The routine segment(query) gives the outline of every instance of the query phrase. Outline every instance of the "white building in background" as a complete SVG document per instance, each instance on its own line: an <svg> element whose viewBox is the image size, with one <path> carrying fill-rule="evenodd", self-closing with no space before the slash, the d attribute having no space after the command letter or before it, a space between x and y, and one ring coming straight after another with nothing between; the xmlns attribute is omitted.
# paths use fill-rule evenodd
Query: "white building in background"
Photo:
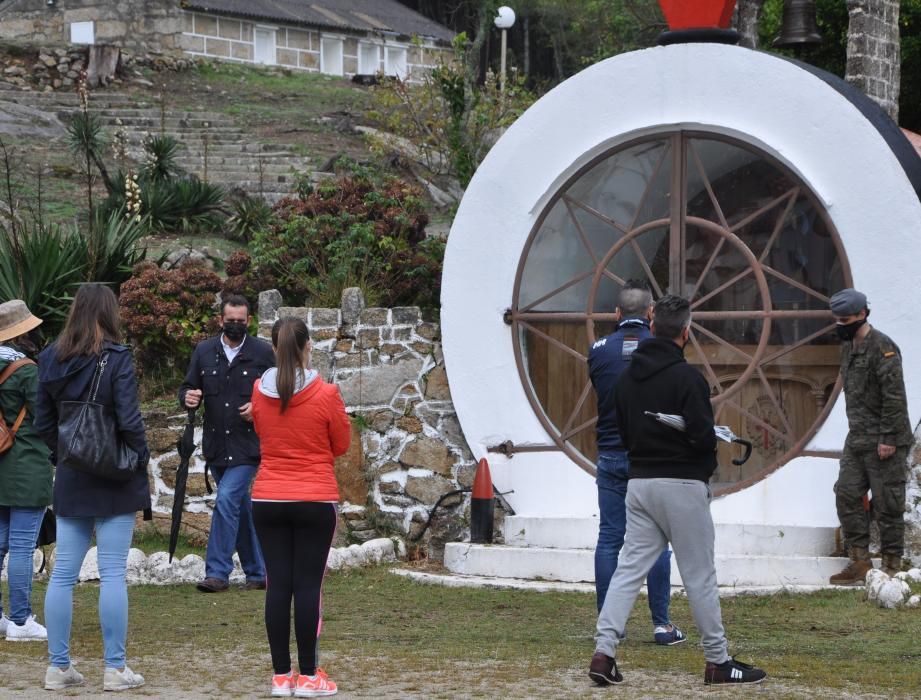
<svg viewBox="0 0 921 700"><path fill-rule="evenodd" d="M179 45L185 54L242 62L279 66L345 77L382 73L411 81L419 79L424 72L452 58L451 42L454 36L452 31L393 0L321 0L316 2L241 0L188 0L182 3L182 29Z"/></svg>
<svg viewBox="0 0 921 700"><path fill-rule="evenodd" d="M588 68L547 94L508 130L485 160L467 189L449 238L444 271L441 315L445 358L455 407L474 456L488 458L494 483L517 514L505 520L505 548L449 543L444 561L455 572L568 580L592 580L598 510L594 473L594 400L584 362L591 341L609 332L618 287L629 278L647 279L656 292L689 295L694 309L693 343L686 355L710 380L718 420L755 443L754 455L743 467L732 466L733 449L721 446L712 510L717 526L718 577L724 586L822 584L842 566L834 556L837 519L832 489L847 428L843 397L836 383L839 357L826 300L836 290L853 285L868 294L875 323L902 346L910 415L921 418L921 337L916 330L916 261L921 259L921 159L895 125L874 103L841 80L773 55L727 45L690 43L622 54Z"/></svg>
<svg viewBox="0 0 921 700"><path fill-rule="evenodd" d="M47 47L102 44L114 46L136 53L158 53L207 57L222 60L279 66L340 76L384 74L414 81L433 66L452 60L454 32L394 0L151 0L0 0L0 40Z"/></svg>

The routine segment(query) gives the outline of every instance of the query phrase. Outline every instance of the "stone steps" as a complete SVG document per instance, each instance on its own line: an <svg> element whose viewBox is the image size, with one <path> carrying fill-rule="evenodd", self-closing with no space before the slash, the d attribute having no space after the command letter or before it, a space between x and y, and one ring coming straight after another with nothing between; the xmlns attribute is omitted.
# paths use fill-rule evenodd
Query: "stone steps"
<svg viewBox="0 0 921 700"><path fill-rule="evenodd" d="M587 549L570 549L484 545L465 543L448 543L445 548L444 559L445 567L454 574L572 582L594 581L594 552ZM717 582L721 586L820 586L828 584L828 578L842 569L847 563L847 558L808 556L766 556L717 554L716 559ZM672 586L682 586L678 565L672 565Z"/></svg>
<svg viewBox="0 0 921 700"><path fill-rule="evenodd" d="M506 517L503 528L506 545L475 545L468 543L449 543L445 551L445 566L453 574L576 582L594 580L594 553L598 530L598 517L538 517L517 515ZM720 586L757 586L778 587L827 585L829 576L840 571L847 559L830 556L836 548L836 528L777 525L753 525L729 523L715 523L715 542L717 577ZM677 566L672 566L672 585L681 585L680 573Z"/></svg>
<svg viewBox="0 0 921 700"><path fill-rule="evenodd" d="M176 162L183 170L200 175L204 174L206 150L208 181L228 187L241 188L253 194L261 194L271 202L294 192L295 171L309 171L311 160L283 144L264 143L240 127L226 115L208 110L168 109L163 113L156 101L115 93L90 96L89 110L100 118L110 133L119 125L127 129L129 143L134 150L140 147L146 132L154 136L162 130L180 143ZM76 93L47 93L12 91L0 93L0 99L46 111L52 111L62 116L81 107ZM321 178L312 174L314 181Z"/></svg>
<svg viewBox="0 0 921 700"><path fill-rule="evenodd" d="M799 556L826 556L836 549L836 527L810 527L775 525L754 525L715 523L715 550L720 554L737 556L750 555ZM593 551L596 545L598 532L598 518L580 518L507 516L504 525L505 541L507 545L539 547L553 549L585 549Z"/></svg>

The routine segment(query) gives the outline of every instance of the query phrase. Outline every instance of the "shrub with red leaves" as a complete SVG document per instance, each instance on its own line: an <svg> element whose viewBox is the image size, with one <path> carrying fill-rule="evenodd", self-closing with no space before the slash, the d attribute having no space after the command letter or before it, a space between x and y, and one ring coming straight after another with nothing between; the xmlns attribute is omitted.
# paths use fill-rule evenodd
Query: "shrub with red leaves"
<svg viewBox="0 0 921 700"><path fill-rule="evenodd" d="M216 293L222 289L222 279L199 263L189 263L174 270L164 270L151 263L144 263L135 268L133 276L121 285L119 299L120 313L129 340L135 345L137 358L142 368L147 365L183 367L187 363L196 344L216 332L218 325L215 309Z"/></svg>
<svg viewBox="0 0 921 700"><path fill-rule="evenodd" d="M301 198L285 198L276 207L276 220L268 229L258 232L253 241L253 266L261 276L271 276L288 303L321 306L337 306L344 287L361 286L369 304L386 306L403 305L437 306L444 245L426 237L425 230L428 220L419 188L397 178L381 178L361 169L351 175L318 183L314 189Z"/></svg>

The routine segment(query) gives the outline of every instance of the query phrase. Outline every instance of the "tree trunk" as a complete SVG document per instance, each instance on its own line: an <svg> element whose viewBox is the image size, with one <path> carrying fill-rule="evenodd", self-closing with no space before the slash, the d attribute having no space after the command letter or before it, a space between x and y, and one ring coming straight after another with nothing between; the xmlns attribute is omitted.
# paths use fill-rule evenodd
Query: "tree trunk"
<svg viewBox="0 0 921 700"><path fill-rule="evenodd" d="M738 0L734 13L732 25L740 34L740 45L749 48L758 49L758 32L762 10L765 0Z"/></svg>
<svg viewBox="0 0 921 700"><path fill-rule="evenodd" d="M120 48L107 45L91 45L89 49L89 57L87 73L87 80L89 88L94 88L100 85L106 86L115 76L120 64Z"/></svg>
<svg viewBox="0 0 921 700"><path fill-rule="evenodd" d="M530 19L528 15L525 15L523 19L523 68L524 76L527 77L530 75Z"/></svg>

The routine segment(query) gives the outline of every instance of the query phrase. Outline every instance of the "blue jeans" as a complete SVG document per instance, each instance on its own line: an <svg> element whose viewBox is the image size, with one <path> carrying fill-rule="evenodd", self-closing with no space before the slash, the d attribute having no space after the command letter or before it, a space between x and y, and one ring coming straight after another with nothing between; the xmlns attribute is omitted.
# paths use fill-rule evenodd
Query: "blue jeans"
<svg viewBox="0 0 921 700"><path fill-rule="evenodd" d="M595 573L597 608L601 612L611 579L616 569L626 530L626 500L629 463L626 452L611 451L599 453L596 482L598 488L599 510L600 514L599 535L595 553ZM648 602L654 626L669 625L670 581L670 552L667 546L648 573L647 582Z"/></svg>
<svg viewBox="0 0 921 700"><path fill-rule="evenodd" d="M133 535L135 516L134 512L106 517L57 517L57 546L54 566L45 599L45 622L48 632L49 664L61 668L67 668L70 664L69 640L71 631L73 608L73 589L78 579L81 566L95 531L100 579L99 616L102 632L105 664L107 668L124 669L126 656L125 648L128 624L128 599L126 581L127 558Z"/></svg>
<svg viewBox="0 0 921 700"><path fill-rule="evenodd" d="M265 567L253 520L250 487L257 468L249 465L240 465L232 467L210 467L218 486L212 518L206 553L206 577L228 581L233 568L233 551L238 552L247 581L261 581L265 579Z"/></svg>
<svg viewBox="0 0 921 700"><path fill-rule="evenodd" d="M7 552L10 554L8 566L9 610L8 618L18 625L22 625L32 613L30 602L33 576L33 554L45 508L25 508L0 506L0 567ZM2 598L0 598L0 612L2 612Z"/></svg>

